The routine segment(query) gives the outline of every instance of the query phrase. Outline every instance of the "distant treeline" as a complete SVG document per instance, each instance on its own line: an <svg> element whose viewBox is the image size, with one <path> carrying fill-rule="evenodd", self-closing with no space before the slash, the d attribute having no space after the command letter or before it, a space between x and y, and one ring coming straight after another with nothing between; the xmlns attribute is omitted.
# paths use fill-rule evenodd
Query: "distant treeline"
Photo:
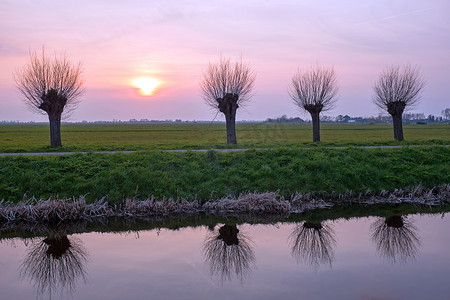
<svg viewBox="0 0 450 300"><path fill-rule="evenodd" d="M388 115L383 115L367 117L352 117L348 115L339 115L335 117L331 116L324 115L320 117L321 123L348 123L371 124L386 124L392 123L392 117ZM417 124L440 123L450 123L450 118L446 117L430 115L426 116L422 113L408 113L403 115L403 123L408 124ZM284 115L276 118L268 118L263 122L270 123L310 123L310 120L304 120L298 117L290 118Z"/></svg>
<svg viewBox="0 0 450 300"><path fill-rule="evenodd" d="M367 117L352 117L348 115L331 116L323 115L320 118L321 123L347 123L370 124L388 124L392 123L392 117L389 115L383 115ZM118 123L130 123L134 124L139 123L224 123L224 121L192 120L183 120L179 119L173 120L169 119L165 120L143 119L139 119L121 120L115 119L111 121L102 120L96 121L66 122L61 122L64 123L101 124ZM450 117L449 113L450 109L443 110L444 117L431 115L425 116L425 113L409 113L403 114L403 123L408 124L450 123ZM304 123L310 123L312 120L307 120L297 117L290 118L285 115L275 118L269 118L264 121L250 120L246 120L238 121L238 123L257 123L261 122L270 123L295 123L299 124ZM0 124L18 124L22 123L33 124L46 124L49 122L22 122L17 120L9 121L2 120Z"/></svg>

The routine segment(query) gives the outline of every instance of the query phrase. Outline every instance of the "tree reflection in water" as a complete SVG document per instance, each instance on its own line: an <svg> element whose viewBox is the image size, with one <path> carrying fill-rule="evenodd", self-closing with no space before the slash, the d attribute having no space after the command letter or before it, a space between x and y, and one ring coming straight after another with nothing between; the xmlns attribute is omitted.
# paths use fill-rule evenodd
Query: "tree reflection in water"
<svg viewBox="0 0 450 300"><path fill-rule="evenodd" d="M205 261L208 265L212 276L219 276L222 281L231 280L234 275L241 281L249 274L253 266L254 266L255 258L253 250L251 246L251 239L248 237L234 225L223 225L217 230L210 231L205 239L203 250L205 257Z"/></svg>
<svg viewBox="0 0 450 300"><path fill-rule="evenodd" d="M421 244L419 239L417 227L406 217L397 215L386 218L379 218L371 225L372 233L372 239L376 246L377 250L381 256L394 263L398 261L405 264L409 260L414 260L419 248Z"/></svg>
<svg viewBox="0 0 450 300"><path fill-rule="evenodd" d="M43 239L34 239L27 250L26 256L21 266L21 277L26 278L37 288L38 294L44 295L47 291L51 299L52 293L56 288L69 293L74 292L76 285L76 280L81 277L86 282L86 275L85 266L87 259L86 251L82 245L82 241L74 237L69 238L65 235L56 235Z"/></svg>
<svg viewBox="0 0 450 300"><path fill-rule="evenodd" d="M334 259L334 249L336 245L336 241L334 232L332 226L324 222L304 222L296 226L289 237L289 241L291 246L291 250L292 256L296 258L297 262L304 261L314 268L318 268L322 264L331 266Z"/></svg>

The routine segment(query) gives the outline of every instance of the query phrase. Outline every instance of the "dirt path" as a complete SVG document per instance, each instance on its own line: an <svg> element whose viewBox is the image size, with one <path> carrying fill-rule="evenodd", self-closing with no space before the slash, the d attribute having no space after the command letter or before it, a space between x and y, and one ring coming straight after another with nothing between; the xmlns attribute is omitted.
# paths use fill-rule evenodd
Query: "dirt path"
<svg viewBox="0 0 450 300"><path fill-rule="evenodd" d="M77 154L98 153L110 154L121 153L134 153L138 151L94 151L92 152L45 152L23 153L0 153L0 157L9 156L56 156ZM160 151L169 152L182 153L190 151L193 152L206 152L212 150L223 153L232 152L237 152L248 151L250 148L244 148L240 149L193 149L185 150L187 149L171 150L162 150ZM354 148L371 149L393 149L407 147L426 147L437 146L435 145L408 145L406 146L354 146ZM340 147L325 147L328 149L345 149L351 147L345 146ZM269 150L275 148L252 148L255 150ZM305 147L306 150L313 149L321 149L319 148ZM449 147L450 145L436 145L442 147Z"/></svg>
<svg viewBox="0 0 450 300"><path fill-rule="evenodd" d="M7 156L56 156L67 155L77 154L98 153L105 153L109 154L120 153L133 153L137 151L99 151L97 152L44 152L24 153L0 153L0 157Z"/></svg>

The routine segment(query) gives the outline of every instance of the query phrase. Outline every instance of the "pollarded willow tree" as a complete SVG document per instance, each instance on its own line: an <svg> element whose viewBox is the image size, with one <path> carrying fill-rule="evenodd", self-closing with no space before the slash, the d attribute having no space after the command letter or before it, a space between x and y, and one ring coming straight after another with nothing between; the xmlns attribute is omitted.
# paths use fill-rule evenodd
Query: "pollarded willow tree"
<svg viewBox="0 0 450 300"><path fill-rule="evenodd" d="M421 243L418 233L417 227L413 223L404 216L395 215L385 218L379 218L371 225L372 233L372 240L375 242L377 250L383 258L384 257L392 262L398 262L405 263L409 260L414 260L414 259L418 253Z"/></svg>
<svg viewBox="0 0 450 300"><path fill-rule="evenodd" d="M391 115L393 120L394 138L399 141L404 140L402 122L402 115L405 109L410 108L420 100L420 93L424 86L425 82L417 67L411 67L410 65L406 65L402 68L398 66L387 67L380 76L374 87L375 94L373 100L376 105L383 110L386 110Z"/></svg>
<svg viewBox="0 0 450 300"><path fill-rule="evenodd" d="M77 280L80 279L86 280L86 266L88 254L82 243L82 241L74 237L68 238L67 236L56 234L56 235L48 237L43 240L39 239L33 239L27 250L27 253L21 267L21 277L29 279L34 284L38 291L38 295L49 294L56 290L60 290L61 293L66 292L72 293L75 289Z"/></svg>
<svg viewBox="0 0 450 300"><path fill-rule="evenodd" d="M290 243L292 248L291 251L292 255L296 258L299 263L302 260L308 263L313 267L317 269L321 264L327 264L331 267L333 261L336 244L335 234L333 228L325 222L305 222L302 224L297 225L289 237Z"/></svg>
<svg viewBox="0 0 450 300"><path fill-rule="evenodd" d="M242 61L242 58L233 62L228 58L221 57L218 62L212 63L210 62L200 84L202 94L206 103L214 109L224 114L226 120L227 140L227 144L237 144L235 125L237 109L250 100L253 87L255 81L256 75L248 64Z"/></svg>
<svg viewBox="0 0 450 300"><path fill-rule="evenodd" d="M293 76L289 90L289 93L295 104L302 110L306 111L311 114L313 129L313 142L320 142L320 112L332 109L336 101L337 89L337 79L333 67L327 68L317 65L303 69L298 69L297 73Z"/></svg>
<svg viewBox="0 0 450 300"><path fill-rule="evenodd" d="M82 72L82 63L74 64L71 62L66 54L56 55L52 57L47 56L43 48L41 56L35 52L30 53L29 62L22 68L17 70L14 74L17 87L23 97L24 101L33 111L48 115L50 126L50 141L52 147L62 147L61 141L60 130L62 117L67 117L76 107L79 101L79 97L83 91L82 87L83 83L81 76Z"/></svg>
<svg viewBox="0 0 450 300"><path fill-rule="evenodd" d="M235 276L242 281L250 272L254 264L255 258L254 251L251 245L252 240L234 225L229 225L225 224L218 229L211 232L207 235L203 248L203 250L205 257L205 261L209 266L211 275L218 275L222 281L230 280Z"/></svg>

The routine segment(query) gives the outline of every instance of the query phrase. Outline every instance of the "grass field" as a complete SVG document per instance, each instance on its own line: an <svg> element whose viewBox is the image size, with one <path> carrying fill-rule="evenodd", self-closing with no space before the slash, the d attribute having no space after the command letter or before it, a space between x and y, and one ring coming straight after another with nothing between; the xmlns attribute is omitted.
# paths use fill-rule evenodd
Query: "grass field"
<svg viewBox="0 0 450 300"><path fill-rule="evenodd" d="M69 197L85 195L89 202L106 196L111 203L117 203L128 197L144 199L153 195L158 199L166 197L204 200L247 192L278 191L287 198L295 192L308 193L343 193L349 190L358 193L369 189L375 192L422 185L429 188L450 182L450 149L446 147L437 147L390 149L355 149L352 145L435 145L450 144L450 125L406 125L404 131L406 140L402 142L393 141L392 125L325 124L321 129L322 143L312 143L311 125L254 123L237 125L238 144L233 148L274 148L270 150L247 151L223 154L212 151L205 153L170 153L157 151L167 149L227 148L225 124L63 124L62 129L63 148L49 148L49 126L43 124L11 125L0 125L0 152L80 151L121 150L141 150L132 154L79 154L68 156L46 157L0 157L0 199L16 202L26 197L46 198L51 197ZM351 146L347 149L330 149L322 146Z"/></svg>
<svg viewBox="0 0 450 300"><path fill-rule="evenodd" d="M412 145L450 144L450 126L445 124L411 125L404 125L405 142L394 142L392 125L388 124L367 125L351 124L325 124L321 126L321 143L312 144L312 126L305 124L277 124L255 123L237 124L237 132L238 146L230 146L226 144L226 135L225 124L174 124L63 124L61 130L63 149L49 148L49 126L45 124L0 125L0 152L30 152L53 151L89 151L112 150L153 150L158 149L237 148L291 147L314 146L382 145Z"/></svg>
<svg viewBox="0 0 450 300"><path fill-rule="evenodd" d="M158 199L165 197L205 200L247 192L279 191L281 195L288 197L297 192L306 193L343 193L351 189L354 193L365 192L369 189L374 192L421 185L429 188L450 182L450 148L437 146L434 147L409 147L393 149L364 149L358 148L336 149L319 148L315 149L297 149L251 150L243 152L219 153L212 151L205 153L190 152L184 153L172 153L160 151L146 151L129 154L103 154L95 153L45 157L0 157L0 199L16 202L22 200L24 196L37 198L85 196L89 202L107 196L110 203L117 203L128 197L139 199L144 199L153 195Z"/></svg>

